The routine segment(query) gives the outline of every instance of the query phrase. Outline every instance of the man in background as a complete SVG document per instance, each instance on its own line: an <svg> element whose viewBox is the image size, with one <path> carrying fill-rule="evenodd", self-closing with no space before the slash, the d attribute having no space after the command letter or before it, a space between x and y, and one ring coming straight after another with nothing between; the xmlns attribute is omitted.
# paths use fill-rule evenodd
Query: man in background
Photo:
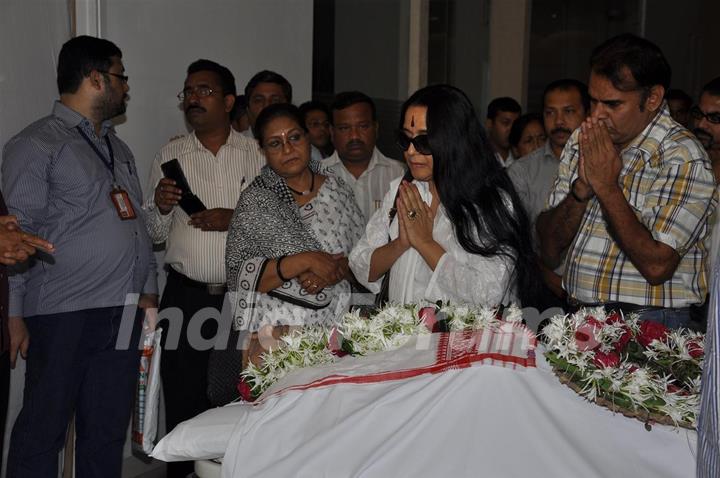
<svg viewBox="0 0 720 478"><path fill-rule="evenodd" d="M495 152L497 160L505 168L509 167L515 160L510 149L509 137L513 122L521 115L521 106L517 101L509 97L500 97L492 100L488 106L486 123L485 124L489 140Z"/></svg>
<svg viewBox="0 0 720 478"><path fill-rule="evenodd" d="M331 104L332 120L331 134L335 150L334 154L323 161L336 176L344 180L353 189L356 201L362 212L366 224L374 212L379 208L392 180L403 175L405 168L401 162L385 157L376 147L378 127L375 105L372 99L359 91L340 92Z"/></svg>
<svg viewBox="0 0 720 478"><path fill-rule="evenodd" d="M333 154L334 149L330 134L330 110L325 104L319 101L309 101L302 104L299 109L308 132L310 141L313 147L317 148L324 159Z"/></svg>

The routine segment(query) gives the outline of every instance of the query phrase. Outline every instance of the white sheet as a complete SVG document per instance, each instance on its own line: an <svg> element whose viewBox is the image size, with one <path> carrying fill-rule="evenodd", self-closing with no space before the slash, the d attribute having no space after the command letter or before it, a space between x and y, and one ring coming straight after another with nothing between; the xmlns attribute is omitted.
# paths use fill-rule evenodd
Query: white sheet
<svg viewBox="0 0 720 478"><path fill-rule="evenodd" d="M648 433L641 422L624 417L585 401L558 381L538 352L538 368L514 369L485 365L396 381L367 384L343 384L301 391L289 391L269 397L259 405L236 405L207 412L184 424L163 440L153 453L156 458L172 459L171 452L201 446L203 452L192 456L195 460L225 455L222 478L266 476L388 477L392 476L585 477L629 476L638 477L693 477L696 433L657 425ZM175 459L188 458L178 454Z"/></svg>

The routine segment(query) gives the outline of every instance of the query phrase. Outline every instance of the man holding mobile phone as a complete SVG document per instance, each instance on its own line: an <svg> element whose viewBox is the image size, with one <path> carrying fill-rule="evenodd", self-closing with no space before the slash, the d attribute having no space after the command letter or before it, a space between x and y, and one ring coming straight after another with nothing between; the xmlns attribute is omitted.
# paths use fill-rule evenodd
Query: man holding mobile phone
<svg viewBox="0 0 720 478"><path fill-rule="evenodd" d="M241 190L258 174L265 162L254 139L247 138L231 128L231 116L236 96L235 79L226 67L209 60L197 60L189 66L182 91L178 94L187 122L193 129L192 133L173 140L162 148L156 157L151 172L149 188L154 194L146 200L143 207L147 214L148 232L155 243L165 243L165 265L168 275L160 306L161 312L169 308L178 308L182 313L182 326L178 343L170 343L168 337L176 337L175 322L164 328L161 373L165 397L167 430L171 430L178 424L211 407L207 395L207 370L210 350L199 350L191 344L197 344L200 337L188 337L188 325L198 311L209 307L221 312L226 289L225 258L226 232ZM184 191L175 180L163 176L163 165L175 160L191 191ZM193 471L192 461L168 464L168 477L185 476ZM213 339L217 332L217 321L205 320L200 329L203 340ZM183 196L191 192L198 197L205 210L195 212L185 204Z"/></svg>

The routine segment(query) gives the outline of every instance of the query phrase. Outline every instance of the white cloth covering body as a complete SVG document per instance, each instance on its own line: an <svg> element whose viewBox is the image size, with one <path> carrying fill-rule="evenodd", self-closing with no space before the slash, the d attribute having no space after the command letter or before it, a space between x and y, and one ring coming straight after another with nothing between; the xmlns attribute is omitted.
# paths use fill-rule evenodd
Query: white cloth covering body
<svg viewBox="0 0 720 478"><path fill-rule="evenodd" d="M343 180L352 187L356 201L364 216L365 225L377 209L381 207L382 201L390 187L391 181L403 175L406 169L402 162L385 157L376 147L366 170L357 178L346 169L336 150L330 157L323 160L323 164L328 167L335 175Z"/></svg>
<svg viewBox="0 0 720 478"><path fill-rule="evenodd" d="M451 221L441 205L437 210L432 237L446 250L433 271L414 248L410 248L397 259L390 271L389 300L395 303L419 303L441 301L455 303L466 303L493 307L501 303L518 302L511 279L514 268L514 262L505 256L488 257L467 253L457 241ZM401 178L392 182L380 208L371 218L362 237L349 256L350 266L358 281L375 295L380 292L382 279L371 283L368 279L372 254L378 248L398 237L398 218L388 225L388 215L393 203ZM413 181L425 202L430 205L431 195L427 182Z"/></svg>
<svg viewBox="0 0 720 478"><path fill-rule="evenodd" d="M643 423L588 402L560 383L538 349L537 368L517 369L486 365L419 376L410 379L359 384L348 383L274 395L256 405L241 403L211 410L179 426L156 447L154 457L169 460L191 457L198 460L224 456L222 478L265 476L315 477L320 476L386 477L397 476L436 477L526 477L591 478L610 477L670 478L694 476L697 434L693 431L656 425L648 433ZM367 365L372 366L382 358L370 358Z"/></svg>

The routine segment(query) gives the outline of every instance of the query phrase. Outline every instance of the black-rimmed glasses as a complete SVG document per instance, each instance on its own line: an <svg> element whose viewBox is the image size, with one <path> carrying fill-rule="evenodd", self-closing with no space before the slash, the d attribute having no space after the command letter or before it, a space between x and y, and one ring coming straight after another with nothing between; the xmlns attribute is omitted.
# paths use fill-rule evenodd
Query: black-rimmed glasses
<svg viewBox="0 0 720 478"><path fill-rule="evenodd" d="M98 70L99 73L101 73L113 76L119 79L124 83L128 83L129 77L125 75L114 73L108 71L104 71Z"/></svg>
<svg viewBox="0 0 720 478"><path fill-rule="evenodd" d="M183 101L188 98L194 94L198 97L207 97L213 94L214 90L212 88L205 86L199 86L194 88L192 87L188 87L184 88L181 92L177 94L177 98L181 101Z"/></svg>
<svg viewBox="0 0 720 478"><path fill-rule="evenodd" d="M691 117L697 121L701 121L704 117L709 122L713 124L720 124L720 112L716 112L704 113L699 107L695 106L690 110Z"/></svg>

